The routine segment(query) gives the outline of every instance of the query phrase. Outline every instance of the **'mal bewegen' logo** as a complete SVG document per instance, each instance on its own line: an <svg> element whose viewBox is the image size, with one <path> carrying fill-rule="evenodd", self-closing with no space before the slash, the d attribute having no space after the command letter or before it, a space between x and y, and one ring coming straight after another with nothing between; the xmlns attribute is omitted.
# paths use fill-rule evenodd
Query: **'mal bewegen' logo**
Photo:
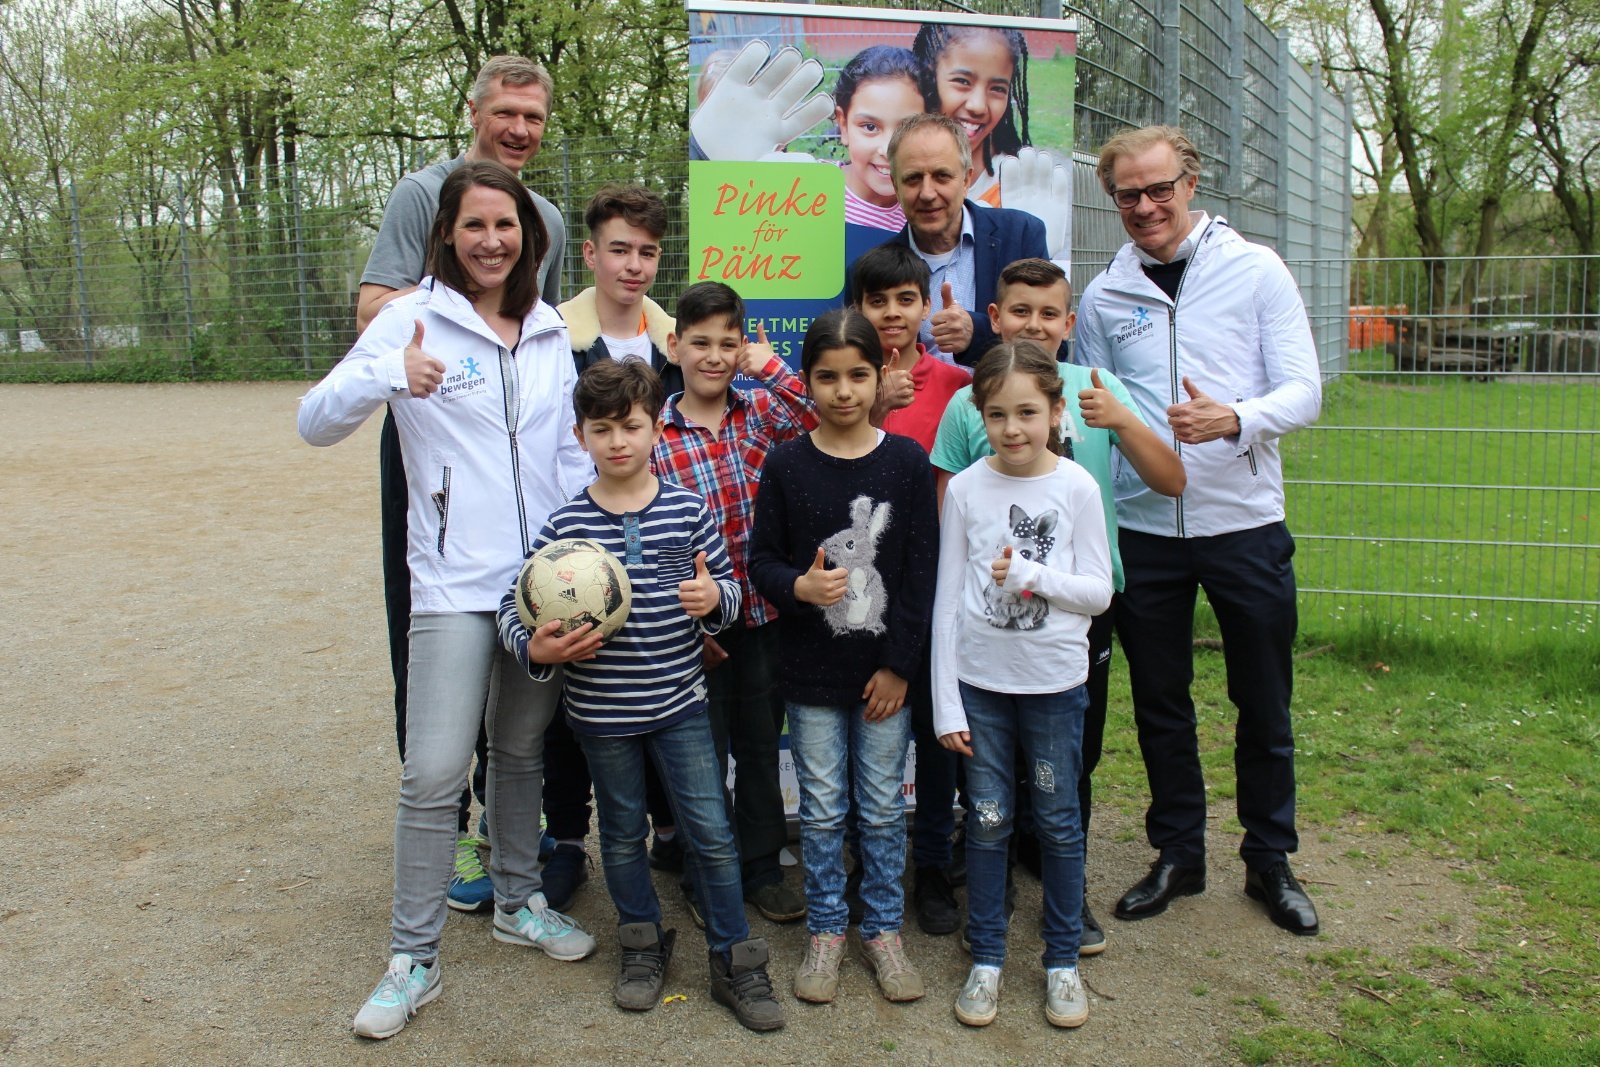
<svg viewBox="0 0 1600 1067"><path fill-rule="evenodd" d="M475 358L468 357L458 361L459 372L447 376L437 394L441 400L448 401L458 400L477 393L487 385L487 377Z"/></svg>
<svg viewBox="0 0 1600 1067"><path fill-rule="evenodd" d="M1143 306L1136 306L1133 310L1133 315L1130 319L1119 326L1115 338L1118 344L1123 344L1154 329L1154 325L1148 308Z"/></svg>

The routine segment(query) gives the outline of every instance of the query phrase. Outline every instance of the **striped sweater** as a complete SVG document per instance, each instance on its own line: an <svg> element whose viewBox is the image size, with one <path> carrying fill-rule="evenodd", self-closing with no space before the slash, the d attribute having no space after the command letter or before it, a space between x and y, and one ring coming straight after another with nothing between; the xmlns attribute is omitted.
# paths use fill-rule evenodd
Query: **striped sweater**
<svg viewBox="0 0 1600 1067"><path fill-rule="evenodd" d="M602 509L586 491L555 511L536 537L534 551L561 538L586 538L597 542L625 563L632 591L631 609L623 627L602 645L594 659L564 665L565 702L571 726L578 733L612 736L637 735L663 729L705 710L707 703L702 661L704 634L717 632L738 618L741 596L724 543L705 501L693 492L661 480L655 498L641 511L621 516ZM694 577L696 554L707 553L707 567L721 589L721 606L702 619L690 618L679 601L678 584ZM537 681L550 678L553 667L527 661L529 634L517 613L514 591L508 591L500 603L498 623L501 640ZM628 530L637 522L631 557Z"/></svg>

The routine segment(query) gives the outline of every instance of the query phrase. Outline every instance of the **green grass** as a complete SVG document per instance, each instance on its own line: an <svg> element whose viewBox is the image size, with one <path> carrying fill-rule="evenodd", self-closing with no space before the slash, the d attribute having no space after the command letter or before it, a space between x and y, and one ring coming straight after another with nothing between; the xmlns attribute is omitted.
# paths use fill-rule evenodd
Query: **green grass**
<svg viewBox="0 0 1600 1067"><path fill-rule="evenodd" d="M1069 157L1073 146L1073 103L1075 90L1075 58L1067 56L1056 58L1031 57L1028 67L1029 113L1029 138L1033 146Z"/></svg>
<svg viewBox="0 0 1600 1067"><path fill-rule="evenodd" d="M1307 631L1342 627L1349 619L1362 618L1405 632L1502 639L1596 632L1600 583L1600 495L1591 491L1600 481L1600 386L1479 382L1458 376L1349 375L1327 385L1319 426L1294 434L1283 443L1290 523L1298 542L1296 569L1302 589L1340 591L1307 594L1302 603ZM1364 591L1425 594L1429 599L1350 595ZM1590 602L1560 605L1518 603L1522 597Z"/></svg>
<svg viewBox="0 0 1600 1067"><path fill-rule="evenodd" d="M1419 1065L1571 1065L1600 1063L1600 747L1600 663L1591 637L1569 637L1561 646L1517 644L1510 656L1350 625L1297 664L1295 711L1301 834L1344 842L1344 854L1400 866L1422 854L1448 862L1474 908L1473 938L1457 945L1462 916L1434 916L1430 939L1396 960L1353 950L1310 951L1309 994L1338 1008L1339 1026L1331 1033L1290 1025L1285 1007L1268 999L1244 1005L1233 1039L1238 1059L1245 1064ZM1203 762L1214 800L1233 797L1232 738L1234 710L1226 698L1222 655L1202 649L1196 651L1196 696ZM1147 795L1127 699L1125 663L1115 665L1105 757L1096 776L1097 794L1137 815ZM1218 832L1238 833L1230 815Z"/></svg>

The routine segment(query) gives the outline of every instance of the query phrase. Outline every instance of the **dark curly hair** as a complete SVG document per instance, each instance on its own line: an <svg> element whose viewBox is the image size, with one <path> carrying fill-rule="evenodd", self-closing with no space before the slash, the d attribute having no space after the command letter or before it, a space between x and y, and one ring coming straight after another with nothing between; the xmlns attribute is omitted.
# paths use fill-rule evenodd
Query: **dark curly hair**
<svg viewBox="0 0 1600 1067"><path fill-rule="evenodd" d="M1027 72L1028 46L1021 30L928 23L919 29L912 46L921 66L920 85L928 111L943 113L937 81L937 61L947 47L956 42L983 34L996 34L1008 45L1013 61L1009 104L999 123L983 144L983 164L986 171L991 170L994 155L1014 155L1024 146L1029 145Z"/></svg>

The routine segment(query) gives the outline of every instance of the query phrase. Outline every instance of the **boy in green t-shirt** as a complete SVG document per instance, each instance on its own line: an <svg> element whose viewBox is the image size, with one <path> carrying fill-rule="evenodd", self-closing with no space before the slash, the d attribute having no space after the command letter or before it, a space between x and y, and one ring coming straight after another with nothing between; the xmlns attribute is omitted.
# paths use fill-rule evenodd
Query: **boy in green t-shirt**
<svg viewBox="0 0 1600 1067"><path fill-rule="evenodd" d="M1118 550L1113 485L1119 480L1140 479L1154 491L1174 497L1182 493L1187 480L1180 457L1144 423L1125 387L1114 375L1062 362L1059 367L1068 404L1062 435L1071 438L1072 456L1098 483L1105 512L1115 591L1123 588L1123 570ZM1040 258L1014 261L1001 272L995 303L988 308L991 325L1003 342L1027 339L1039 342L1049 351L1057 351L1074 326L1071 285L1059 265ZM1100 757L1105 723L1113 613L1110 608L1092 620L1089 636L1088 706L1083 732L1082 769L1079 779L1079 800L1086 839L1090 820L1092 772ZM972 403L970 385L955 393L945 409L931 454L940 504L950 477L991 453L980 412ZM1103 952L1106 936L1089 909L1085 893L1080 956ZM1026 833L1017 835L1019 858L1027 865L1037 868L1037 841ZM918 797L919 806L940 799Z"/></svg>

